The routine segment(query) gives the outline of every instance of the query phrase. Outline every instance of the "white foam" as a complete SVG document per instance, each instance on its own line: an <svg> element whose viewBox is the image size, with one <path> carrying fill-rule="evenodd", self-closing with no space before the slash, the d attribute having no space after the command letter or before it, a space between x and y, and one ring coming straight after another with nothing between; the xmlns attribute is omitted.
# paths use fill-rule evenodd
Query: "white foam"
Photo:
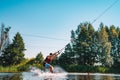
<svg viewBox="0 0 120 80"><path fill-rule="evenodd" d="M43 71L35 67L31 67L30 71L34 73L32 74L35 76L37 76L45 78L59 78L57 77L63 78L64 76L64 79L67 75L67 72L62 69L61 67L55 66L54 69L54 73L50 73L50 72L47 68L46 71Z"/></svg>

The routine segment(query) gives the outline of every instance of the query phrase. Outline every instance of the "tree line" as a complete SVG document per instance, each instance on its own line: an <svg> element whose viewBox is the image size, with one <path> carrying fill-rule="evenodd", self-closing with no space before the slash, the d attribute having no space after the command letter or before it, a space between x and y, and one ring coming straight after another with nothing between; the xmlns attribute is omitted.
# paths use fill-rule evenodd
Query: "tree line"
<svg viewBox="0 0 120 80"><path fill-rule="evenodd" d="M42 52L38 53L35 58L27 59L25 57L25 53L24 53L26 49L25 48L25 44L23 39L20 33L18 32L17 32L12 40L12 42L9 41L8 47L7 45L5 48L6 49L1 50L0 55L0 66L6 67L9 66L16 66L22 63L24 64L23 65L21 65L25 67L24 65L29 65L38 64L42 64L43 60L44 60ZM5 30L7 29L9 28L5 28ZM0 25L2 26L5 24ZM26 66L27 69L28 66ZM28 62L26 63L23 62Z"/></svg>
<svg viewBox="0 0 120 80"><path fill-rule="evenodd" d="M82 69L84 66L88 66L90 68L91 65L93 67L98 66L107 67L108 69L113 68L118 68L119 70L120 62L120 28L113 25L109 26L107 26L102 23L99 26L98 30L95 30L91 23L85 22L80 24L75 31L73 29L71 32L71 43L70 43L66 46L65 50L57 60L56 58L56 64L58 64L58 63L62 66L68 70L69 68L70 67L75 68L76 65L77 70L81 67L79 66L83 66ZM55 61L54 62L55 64Z"/></svg>
<svg viewBox="0 0 120 80"><path fill-rule="evenodd" d="M57 58L51 63L53 64L62 66L65 70L70 71L79 71L84 72L89 71L94 72L98 71L102 69L102 72L105 72L105 70L112 72L112 71L109 70L113 70L114 73L116 69L117 72L120 72L119 68L120 64L120 28L113 25L109 26L107 26L102 23L99 26L98 30L95 30L91 23L86 22L84 23L80 23L75 31L73 29L71 32L71 41L70 43L66 45L64 52ZM4 48L6 49L1 52L3 52L0 56L0 65L5 66L17 65L21 63L22 61L26 60L24 56L25 56L24 51L26 50L25 47L24 41L20 33L18 32L17 32L12 41L12 43L10 43L8 47ZM31 59L24 64L22 68L20 67L21 70L24 70L24 66L26 69L29 66L25 67L27 63L27 65L41 64L38 66L43 67L42 64L43 60L44 60L42 52L40 52L36 57ZM96 71L94 71L95 69Z"/></svg>

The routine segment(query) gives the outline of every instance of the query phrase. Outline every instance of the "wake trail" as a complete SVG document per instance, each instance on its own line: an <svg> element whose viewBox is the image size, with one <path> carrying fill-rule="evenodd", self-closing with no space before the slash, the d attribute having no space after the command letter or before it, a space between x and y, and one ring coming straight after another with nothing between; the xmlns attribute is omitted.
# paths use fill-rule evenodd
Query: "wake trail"
<svg viewBox="0 0 120 80"><path fill-rule="evenodd" d="M30 68L30 72L32 72L34 76L37 76L45 78L67 78L67 72L63 69L61 67L57 66L54 67L54 71L53 72L55 73L50 73L49 69L47 69L44 71L38 68L34 67L31 66Z"/></svg>

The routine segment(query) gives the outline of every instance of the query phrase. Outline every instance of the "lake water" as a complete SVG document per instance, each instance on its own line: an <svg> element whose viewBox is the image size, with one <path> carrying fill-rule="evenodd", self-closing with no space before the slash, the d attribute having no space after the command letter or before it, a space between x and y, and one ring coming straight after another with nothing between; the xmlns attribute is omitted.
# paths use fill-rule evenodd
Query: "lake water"
<svg viewBox="0 0 120 80"><path fill-rule="evenodd" d="M54 74L48 73L42 73L28 72L22 72L20 73L0 73L0 80L120 80L120 74L107 74L93 73L95 74L92 73L88 73L90 74L86 73L52 73Z"/></svg>
<svg viewBox="0 0 120 80"><path fill-rule="evenodd" d="M48 69L47 69L44 71L41 70L37 68L33 67L32 66L28 72L12 73L0 73L0 80L120 80L120 74L109 74L93 73L69 73L64 70L60 67L56 66L55 68L54 66L54 72L56 73L50 73Z"/></svg>

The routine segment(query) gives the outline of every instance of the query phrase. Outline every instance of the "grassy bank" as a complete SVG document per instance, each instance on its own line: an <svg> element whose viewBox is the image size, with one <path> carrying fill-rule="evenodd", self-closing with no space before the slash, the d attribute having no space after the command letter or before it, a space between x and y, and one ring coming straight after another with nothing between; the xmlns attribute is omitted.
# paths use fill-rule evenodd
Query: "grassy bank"
<svg viewBox="0 0 120 80"><path fill-rule="evenodd" d="M0 72L18 72L18 70L16 66L12 66L6 67L0 66Z"/></svg>
<svg viewBox="0 0 120 80"><path fill-rule="evenodd" d="M43 69L45 68L41 65L43 64L39 64L31 63L31 60L24 60L24 61L17 65L7 66L0 66L0 72L17 72L28 71L30 66L39 67L37 68Z"/></svg>

